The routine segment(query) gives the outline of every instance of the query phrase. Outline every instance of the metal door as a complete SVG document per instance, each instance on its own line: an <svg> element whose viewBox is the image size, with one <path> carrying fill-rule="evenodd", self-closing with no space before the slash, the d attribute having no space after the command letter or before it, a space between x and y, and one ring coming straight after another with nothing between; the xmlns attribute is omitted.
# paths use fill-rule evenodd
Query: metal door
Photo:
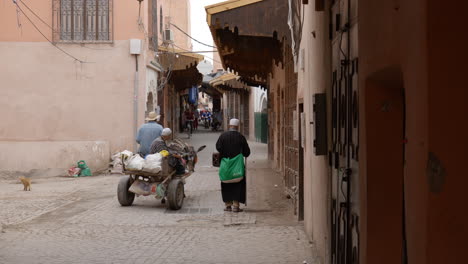
<svg viewBox="0 0 468 264"><path fill-rule="evenodd" d="M283 156L284 160L284 178L286 189L290 196L292 197L294 205L294 212L297 216L299 212L299 191L300 187L299 174L299 127L297 107L297 73L294 72L294 64L290 47L286 53L286 62L285 67L286 79L283 102L284 102L283 123L284 133L283 131L284 152Z"/></svg>
<svg viewBox="0 0 468 264"><path fill-rule="evenodd" d="M244 124L243 129L243 134L247 137L249 137L250 129L250 122L249 101L250 97L248 93L246 92L245 91L242 95L242 99L241 104L243 107L243 109L241 109L241 114L243 121Z"/></svg>
<svg viewBox="0 0 468 264"><path fill-rule="evenodd" d="M269 87L267 91L267 99L268 97L267 106L268 111L267 116L268 114L267 120L268 124L267 128L268 132L268 158L269 160L273 160L274 154L275 143L274 133L276 125L274 112L275 107L274 98L274 93L270 90L274 88L273 87Z"/></svg>
<svg viewBox="0 0 468 264"><path fill-rule="evenodd" d="M268 143L268 126L267 113L260 112L256 112L255 115L255 137L257 142L266 143Z"/></svg>
<svg viewBox="0 0 468 264"><path fill-rule="evenodd" d="M357 76L358 72L357 13L357 0L334 0L330 12L331 25L330 30L330 35L332 43L332 64L331 119L332 143L330 147L329 157L331 172L331 232L332 236L331 245L331 264L359 264L359 218L358 159L359 144L358 139L358 97Z"/></svg>

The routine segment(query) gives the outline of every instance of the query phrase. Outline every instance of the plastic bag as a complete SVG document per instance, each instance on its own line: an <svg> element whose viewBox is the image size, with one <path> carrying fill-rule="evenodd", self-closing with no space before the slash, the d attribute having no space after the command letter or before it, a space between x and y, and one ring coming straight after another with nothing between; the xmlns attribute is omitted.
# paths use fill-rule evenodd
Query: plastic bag
<svg viewBox="0 0 468 264"><path fill-rule="evenodd" d="M120 158L123 163L124 161L125 166L127 166L129 158L131 158L133 155L133 153L127 150L120 152L115 154L114 157L118 155L119 155Z"/></svg>
<svg viewBox="0 0 468 264"><path fill-rule="evenodd" d="M156 154L147 155L144 161L143 167L143 171L149 172L152 173L159 173L162 169L162 156L160 153L156 153Z"/></svg>
<svg viewBox="0 0 468 264"><path fill-rule="evenodd" d="M163 151L159 152L163 157L165 157L169 156L169 152L166 150L161 150Z"/></svg>
<svg viewBox="0 0 468 264"><path fill-rule="evenodd" d="M81 160L77 163L77 167L81 169L79 176L92 176L92 174L90 168L89 168L84 160Z"/></svg>
<svg viewBox="0 0 468 264"><path fill-rule="evenodd" d="M113 168L115 170L122 170L122 160L119 156L118 158L114 158L112 162L110 164Z"/></svg>
<svg viewBox="0 0 468 264"><path fill-rule="evenodd" d="M121 157L122 155L126 157L130 157L134 154L130 151L126 150L123 151L118 153L113 156L116 156Z"/></svg>
<svg viewBox="0 0 468 264"><path fill-rule="evenodd" d="M245 175L245 169L244 158L242 154L240 154L233 158L222 158L219 172L219 176L220 180L224 183L233 183L240 182L243 178Z"/></svg>
<svg viewBox="0 0 468 264"><path fill-rule="evenodd" d="M127 159L125 163L126 163L126 168L127 170L136 171L141 171L143 167L144 163L145 160L138 154L136 154Z"/></svg>
<svg viewBox="0 0 468 264"><path fill-rule="evenodd" d="M153 194L157 194L158 183L151 183L138 180L137 180L130 186L129 191L139 195L147 196Z"/></svg>
<svg viewBox="0 0 468 264"><path fill-rule="evenodd" d="M68 171L68 175L71 177L78 177L80 174L81 169L76 167L71 167Z"/></svg>

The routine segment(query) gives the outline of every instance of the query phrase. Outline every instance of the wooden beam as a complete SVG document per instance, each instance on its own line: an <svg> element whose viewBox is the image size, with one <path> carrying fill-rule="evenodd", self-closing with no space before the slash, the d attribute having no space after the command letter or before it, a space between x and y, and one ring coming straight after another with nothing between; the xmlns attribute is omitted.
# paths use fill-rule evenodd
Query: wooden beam
<svg viewBox="0 0 468 264"><path fill-rule="evenodd" d="M225 11L243 6L263 1L264 0L231 0L223 2L217 4L206 6L205 9L207 13L207 21L209 26L211 26L211 15Z"/></svg>

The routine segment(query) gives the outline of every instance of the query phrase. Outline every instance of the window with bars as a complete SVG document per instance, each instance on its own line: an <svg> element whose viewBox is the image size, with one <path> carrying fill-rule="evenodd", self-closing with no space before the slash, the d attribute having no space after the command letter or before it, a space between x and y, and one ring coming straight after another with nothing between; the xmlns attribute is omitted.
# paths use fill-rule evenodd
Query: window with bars
<svg viewBox="0 0 468 264"><path fill-rule="evenodd" d="M54 41L69 42L108 42L113 40L112 29L112 0L54 0L54 19Z"/></svg>
<svg viewBox="0 0 468 264"><path fill-rule="evenodd" d="M149 23L150 41L150 49L157 51L158 47L158 21L158 17L157 8L158 10L157 0L152 0L150 1L149 12Z"/></svg>
<svg viewBox="0 0 468 264"><path fill-rule="evenodd" d="M163 14L162 5L160 8L160 32L162 35L163 31Z"/></svg>

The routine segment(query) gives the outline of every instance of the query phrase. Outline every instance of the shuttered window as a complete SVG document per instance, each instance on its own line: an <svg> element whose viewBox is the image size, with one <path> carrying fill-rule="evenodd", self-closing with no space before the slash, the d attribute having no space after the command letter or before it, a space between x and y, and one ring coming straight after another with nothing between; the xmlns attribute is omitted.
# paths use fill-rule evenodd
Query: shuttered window
<svg viewBox="0 0 468 264"><path fill-rule="evenodd" d="M112 41L112 0L56 0L54 10L54 15L56 15L56 27L54 30L56 34L55 39L56 41L87 42L105 42Z"/></svg>
<svg viewBox="0 0 468 264"><path fill-rule="evenodd" d="M157 0L152 0L148 3L150 3L149 10L149 27L150 37L149 35L150 40L149 45L150 43L150 49L157 51L158 47L158 18L157 9L158 5L157 4Z"/></svg>

